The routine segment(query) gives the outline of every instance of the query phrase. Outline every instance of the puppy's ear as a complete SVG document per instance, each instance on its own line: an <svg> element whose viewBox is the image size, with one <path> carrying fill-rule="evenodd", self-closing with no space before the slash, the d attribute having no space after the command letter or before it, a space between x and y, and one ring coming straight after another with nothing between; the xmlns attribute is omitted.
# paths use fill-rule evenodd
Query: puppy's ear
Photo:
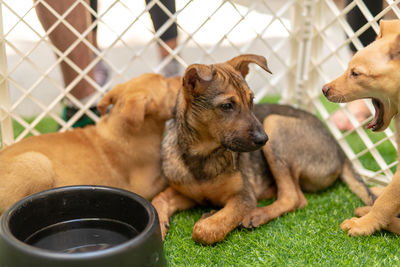
<svg viewBox="0 0 400 267"><path fill-rule="evenodd" d="M226 63L230 64L232 66L241 73L242 77L245 78L249 71L248 63L254 63L258 65L266 71L272 74L268 67L266 58L262 56L251 54L245 54L233 58Z"/></svg>
<svg viewBox="0 0 400 267"><path fill-rule="evenodd" d="M114 105L116 101L116 96L114 88L113 90L109 91L100 101L97 106L97 108L101 115L102 116L106 114L107 108L110 105Z"/></svg>
<svg viewBox="0 0 400 267"><path fill-rule="evenodd" d="M142 94L135 94L127 95L124 89L126 89L125 85L122 84L115 87L110 91L102 98L97 106L97 108L102 115L106 114L108 106L112 105L112 113L125 121L127 125L131 127L136 130L140 129L142 127L148 104L147 97Z"/></svg>
<svg viewBox="0 0 400 267"><path fill-rule="evenodd" d="M400 34L398 34L395 39L393 43L392 43L390 47L389 54L391 60L400 60Z"/></svg>
<svg viewBox="0 0 400 267"><path fill-rule="evenodd" d="M211 66L204 65L200 64L191 64L186 70L183 77L183 86L187 92L188 92L193 95L196 95L202 92L202 90L204 87L204 83L207 83L213 80L213 71Z"/></svg>
<svg viewBox="0 0 400 267"><path fill-rule="evenodd" d="M124 118L128 125L134 129L134 130L138 130L142 127L146 113L147 106L147 102L148 102L146 97L141 95L135 95L137 96L129 97L123 101L124 102L119 110L119 114L120 113L122 118Z"/></svg>
<svg viewBox="0 0 400 267"><path fill-rule="evenodd" d="M378 36L377 35L377 39L379 39L387 35L392 34L396 34L400 32L400 20L396 19L398 20L381 20L380 23L380 32Z"/></svg>

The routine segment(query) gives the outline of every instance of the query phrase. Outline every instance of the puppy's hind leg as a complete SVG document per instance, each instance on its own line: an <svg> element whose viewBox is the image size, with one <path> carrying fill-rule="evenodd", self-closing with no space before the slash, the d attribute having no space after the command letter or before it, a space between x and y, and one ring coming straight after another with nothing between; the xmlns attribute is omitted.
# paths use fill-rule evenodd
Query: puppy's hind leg
<svg viewBox="0 0 400 267"><path fill-rule="evenodd" d="M10 206L21 199L31 194L53 187L55 174L51 161L43 154L36 152L27 152L10 158L2 159L0 163L0 169L2 170L0 174L0 214L2 213Z"/></svg>
<svg viewBox="0 0 400 267"><path fill-rule="evenodd" d="M257 200L267 200L277 196L277 190L275 185L268 185L266 189L258 196Z"/></svg>

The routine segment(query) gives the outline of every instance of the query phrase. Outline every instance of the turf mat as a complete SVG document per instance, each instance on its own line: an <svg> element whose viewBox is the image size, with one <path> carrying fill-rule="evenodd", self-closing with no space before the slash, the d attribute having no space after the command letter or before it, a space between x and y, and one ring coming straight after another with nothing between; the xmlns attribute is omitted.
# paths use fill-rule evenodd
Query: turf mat
<svg viewBox="0 0 400 267"><path fill-rule="evenodd" d="M197 208L181 212L172 217L164 246L167 260L171 266L301 266L307 265L330 266L391 266L399 264L400 239L396 235L383 231L368 237L350 237L340 229L339 225L345 219L354 216L354 208L364 205L340 180L327 190L320 193L310 193L305 195L309 204L303 209L287 214L255 229L237 229L231 232L223 242L210 246L205 246L195 243L191 238L191 234L194 223L201 217L202 213L211 210L207 208ZM271 202L263 201L259 205L265 205Z"/></svg>

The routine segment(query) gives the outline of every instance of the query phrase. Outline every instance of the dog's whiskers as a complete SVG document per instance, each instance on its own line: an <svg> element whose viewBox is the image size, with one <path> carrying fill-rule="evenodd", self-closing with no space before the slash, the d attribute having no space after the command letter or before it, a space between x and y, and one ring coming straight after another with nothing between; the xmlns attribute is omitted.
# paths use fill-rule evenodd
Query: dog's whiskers
<svg viewBox="0 0 400 267"><path fill-rule="evenodd" d="M229 152L231 152L233 165L234 170L237 170L237 162L238 156L237 152L231 151Z"/></svg>

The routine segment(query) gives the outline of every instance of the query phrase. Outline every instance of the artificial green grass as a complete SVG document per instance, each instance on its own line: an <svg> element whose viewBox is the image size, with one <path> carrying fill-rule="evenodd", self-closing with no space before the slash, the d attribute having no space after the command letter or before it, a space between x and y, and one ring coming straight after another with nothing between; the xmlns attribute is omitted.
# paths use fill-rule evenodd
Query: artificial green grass
<svg viewBox="0 0 400 267"><path fill-rule="evenodd" d="M300 266L371 266L380 265L387 266L399 264L398 252L400 245L400 239L393 234L382 231L368 237L350 237L340 229L339 225L344 219L352 217L355 208L363 204L342 182L337 182L334 186L323 192L312 194L305 194L309 204L303 209L289 213L258 228L249 230L238 228L231 232L223 242L210 246L205 246L195 243L191 238L191 234L194 223L200 218L203 212L208 212L209 208L196 208L181 212L172 217L169 230L164 245L167 261L172 266ZM262 206L271 202L263 201Z"/></svg>

